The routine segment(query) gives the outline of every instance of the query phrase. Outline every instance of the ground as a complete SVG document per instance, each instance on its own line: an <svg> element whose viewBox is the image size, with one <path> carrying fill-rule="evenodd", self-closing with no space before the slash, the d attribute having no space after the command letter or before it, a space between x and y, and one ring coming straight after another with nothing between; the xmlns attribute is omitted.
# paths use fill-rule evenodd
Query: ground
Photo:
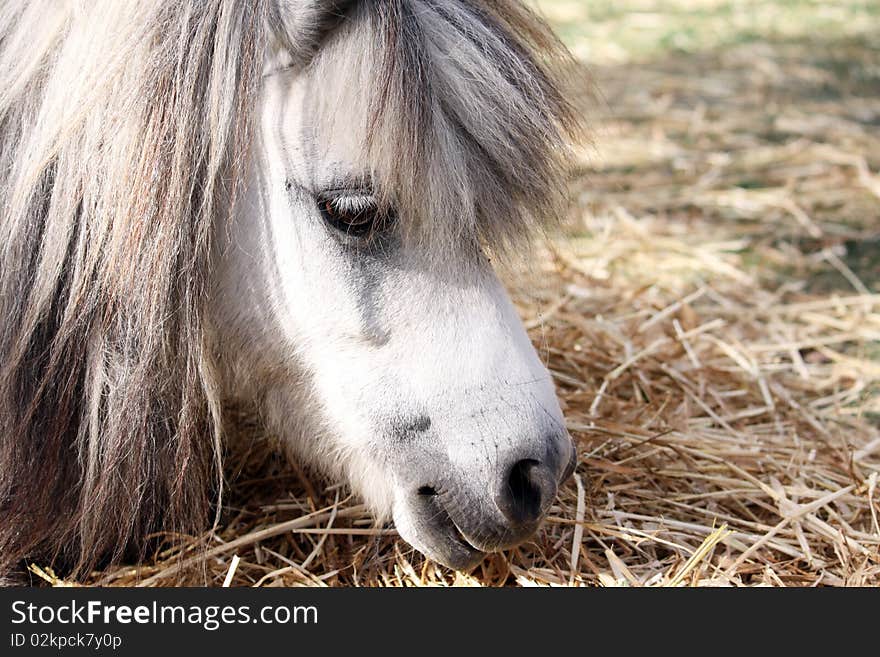
<svg viewBox="0 0 880 657"><path fill-rule="evenodd" d="M571 86L589 119L594 141L581 147L564 233L537 248L531 266L506 274L531 336L554 376L579 453L578 475L565 486L543 530L530 544L489 558L470 575L456 574L424 560L386 528L375 528L366 512L343 490L286 464L263 440L231 459L234 482L221 523L213 532L176 543L144 564L94 573L89 583L121 584L346 585L855 585L880 584L880 93L880 5L871 1L593 0L535 0L580 61Z"/></svg>

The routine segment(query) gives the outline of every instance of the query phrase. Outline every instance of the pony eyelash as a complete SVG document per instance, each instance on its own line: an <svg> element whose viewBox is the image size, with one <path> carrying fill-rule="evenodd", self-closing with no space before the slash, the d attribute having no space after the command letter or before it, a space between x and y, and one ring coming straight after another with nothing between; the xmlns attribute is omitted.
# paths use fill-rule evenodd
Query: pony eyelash
<svg viewBox="0 0 880 657"><path fill-rule="evenodd" d="M325 222L337 231L352 239L371 239L388 228L394 215L391 209L382 209L376 197L367 189L354 190L343 188L328 190L317 196L318 208Z"/></svg>
<svg viewBox="0 0 880 657"><path fill-rule="evenodd" d="M374 211L377 207L377 203L375 197L371 194L353 194L339 193L339 195L331 195L324 199L324 202L330 203L334 210L342 213L354 215L369 211Z"/></svg>

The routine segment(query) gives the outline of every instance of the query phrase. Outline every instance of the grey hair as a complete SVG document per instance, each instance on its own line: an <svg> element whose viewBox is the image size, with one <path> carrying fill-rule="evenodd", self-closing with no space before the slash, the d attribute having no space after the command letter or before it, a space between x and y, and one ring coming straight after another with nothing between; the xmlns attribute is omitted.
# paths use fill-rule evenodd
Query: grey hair
<svg viewBox="0 0 880 657"><path fill-rule="evenodd" d="M80 574L103 560L142 556L151 533L195 533L207 524L222 492L222 421L213 350L204 318L212 267L212 238L229 221L248 154L265 52L274 44L288 50L294 60L309 66L329 33L346 17L363 22L383 43L369 119L368 157L387 194L420 232L478 239L503 247L537 227L561 199L567 153L566 137L577 124L552 71L565 53L543 22L514 0L386 0L377 2L264 0L73 1L47 4L8 0L0 9L0 577L36 555Z"/></svg>

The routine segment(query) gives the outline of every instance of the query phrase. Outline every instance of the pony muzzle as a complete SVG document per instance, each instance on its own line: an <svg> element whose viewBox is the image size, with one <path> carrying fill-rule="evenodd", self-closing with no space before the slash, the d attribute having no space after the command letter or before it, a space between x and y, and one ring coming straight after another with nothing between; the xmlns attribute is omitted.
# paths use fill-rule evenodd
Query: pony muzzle
<svg viewBox="0 0 880 657"><path fill-rule="evenodd" d="M572 474L576 451L567 433L563 439L553 437L545 455L507 458L492 467L490 481L476 479L468 472L447 472L409 490L395 505L394 518L401 536L428 557L448 567L463 571L471 569L488 553L515 547L533 536L551 507L560 485ZM568 446L568 451L559 448L560 443Z"/></svg>

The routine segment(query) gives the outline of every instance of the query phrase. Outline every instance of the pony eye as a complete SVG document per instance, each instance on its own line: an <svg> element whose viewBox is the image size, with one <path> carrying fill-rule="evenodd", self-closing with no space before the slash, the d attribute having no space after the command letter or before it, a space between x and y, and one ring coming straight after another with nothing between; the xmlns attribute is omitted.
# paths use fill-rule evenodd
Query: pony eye
<svg viewBox="0 0 880 657"><path fill-rule="evenodd" d="M369 195L352 194L350 195L338 195L319 197L318 202L318 208L325 222L338 231L348 236L358 238L368 237L384 229L389 222L390 216L388 212L380 209L375 199Z"/></svg>

